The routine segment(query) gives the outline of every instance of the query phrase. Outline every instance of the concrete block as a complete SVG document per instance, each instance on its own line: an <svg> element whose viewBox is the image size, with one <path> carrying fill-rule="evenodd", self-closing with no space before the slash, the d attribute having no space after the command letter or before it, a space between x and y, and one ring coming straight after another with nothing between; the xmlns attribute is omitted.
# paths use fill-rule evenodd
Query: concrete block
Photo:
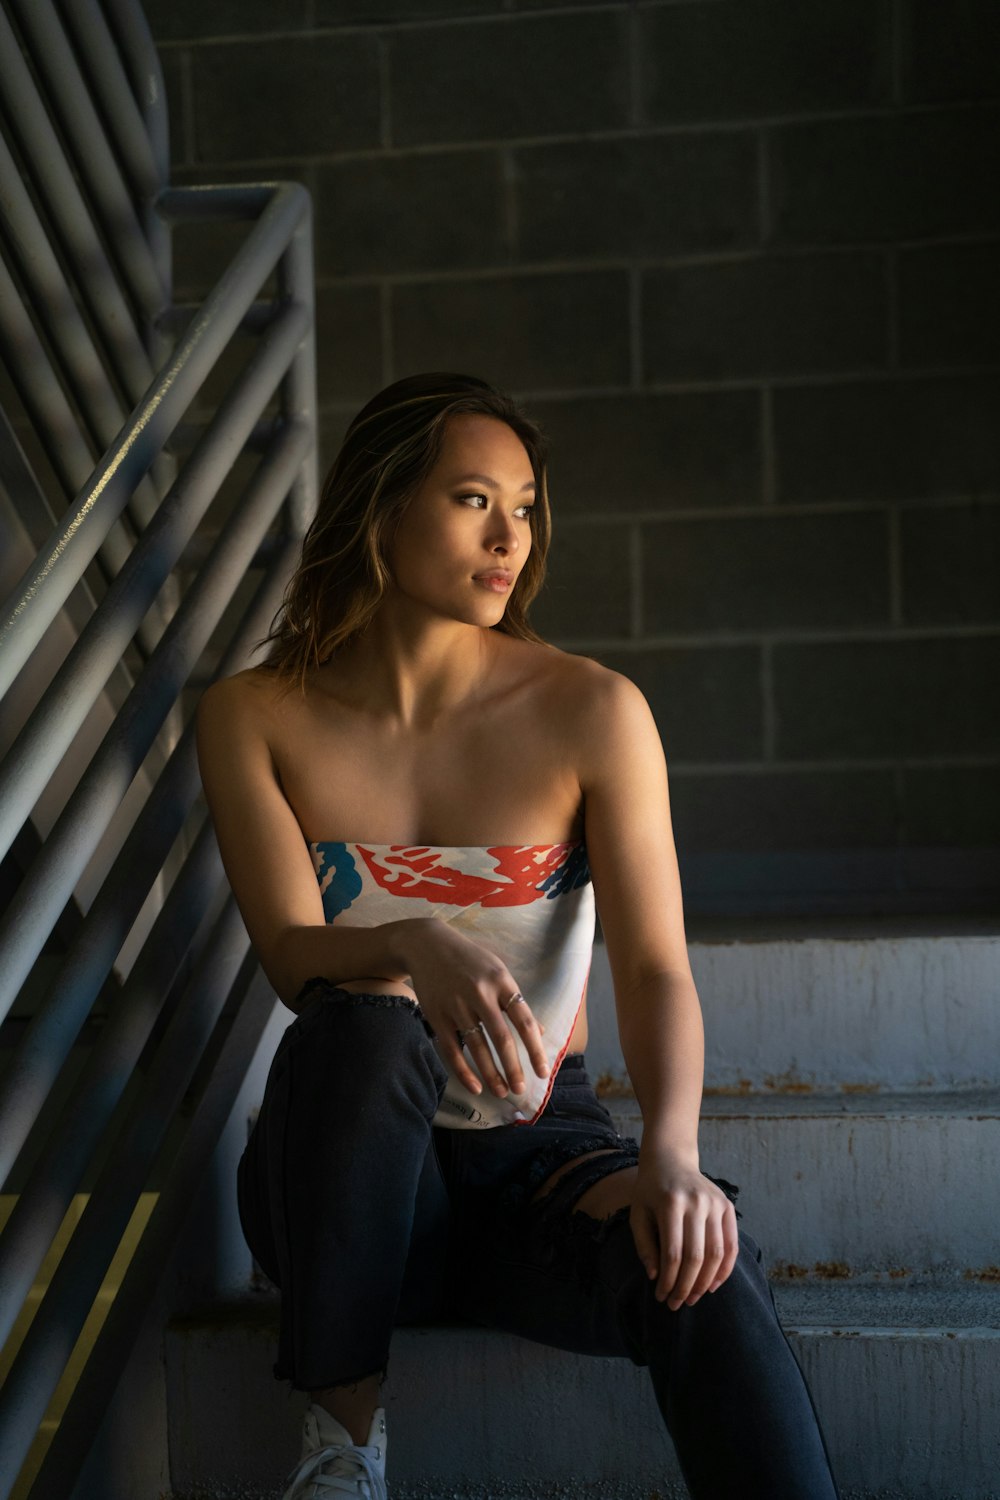
<svg viewBox="0 0 1000 1500"><path fill-rule="evenodd" d="M864 756L986 755L1000 751L1000 696L970 689L970 685L994 682L1000 677L1000 638L986 636L887 640L876 639L804 644L776 644L773 649L773 689L775 706L777 758L827 760Z"/></svg>
<svg viewBox="0 0 1000 1500"><path fill-rule="evenodd" d="M961 0L946 8L930 0L910 0L901 12L903 29L903 97L906 102L935 102L982 99L1000 93L1000 13L992 0Z"/></svg>
<svg viewBox="0 0 1000 1500"><path fill-rule="evenodd" d="M197 161L227 161L311 156L379 145L380 137L380 89L377 44L373 36L353 34L230 43L197 49L192 55Z"/></svg>
<svg viewBox="0 0 1000 1500"><path fill-rule="evenodd" d="M518 391L626 384L629 370L628 285L625 271L588 272L498 276L394 286L391 293L395 376L433 369L465 371Z"/></svg>
<svg viewBox="0 0 1000 1500"><path fill-rule="evenodd" d="M760 402L756 391L719 391L689 393L617 395L555 399L533 398L530 408L549 434L551 491L554 514L655 513L673 508L759 504L762 491L762 444Z"/></svg>
<svg viewBox="0 0 1000 1500"><path fill-rule="evenodd" d="M766 257L740 261L646 270L642 274L643 380L653 383L689 379L727 379L887 368L888 358L888 278L883 256L875 252Z"/></svg>
<svg viewBox="0 0 1000 1500"><path fill-rule="evenodd" d="M303 29L308 23L308 0L283 0L279 8L273 0L216 0L209 6L202 0L144 0L143 9L156 41L170 41L225 36L244 36L267 32L287 33Z"/></svg>
<svg viewBox="0 0 1000 1500"><path fill-rule="evenodd" d="M1000 197L983 189L1000 175L1000 109L990 104L974 108L897 113L861 118L831 119L776 126L768 132L772 202L772 244L864 243L991 232L1000 227Z"/></svg>
<svg viewBox="0 0 1000 1500"><path fill-rule="evenodd" d="M898 262L899 358L903 366L1000 364L1000 243L996 242L900 248Z"/></svg>
<svg viewBox="0 0 1000 1500"><path fill-rule="evenodd" d="M837 848L854 845L893 845L900 821L892 769L779 770L763 765L744 774L728 767L723 774L702 774L696 769L670 771L671 814L676 846L685 857L688 851L737 850L759 853L765 850Z"/></svg>
<svg viewBox="0 0 1000 1500"><path fill-rule="evenodd" d="M619 1357L581 1356L466 1324L396 1330L385 1385L390 1492L401 1500L538 1500L556 1495L594 1500L632 1500L653 1490L664 1500L683 1500L687 1495L647 1370ZM995 1288L959 1294L930 1285L919 1298L884 1287L782 1287L774 1283L775 1303L793 1354L807 1377L844 1500L892 1496L894 1500L984 1500L995 1495L1000 1359ZM285 1397L270 1375L270 1349L277 1333L276 1313L265 1305L248 1314L234 1306L211 1323L175 1323L168 1336L167 1371L171 1394L172 1476L175 1500L209 1496L274 1497L298 1453L304 1395ZM420 1399L431 1383L434 1400Z"/></svg>
<svg viewBox="0 0 1000 1500"><path fill-rule="evenodd" d="M378 286L342 285L319 286L316 291L316 340L318 399L320 405L336 400L356 400L359 407L383 384L381 317L381 293Z"/></svg>
<svg viewBox="0 0 1000 1500"><path fill-rule="evenodd" d="M702 934L738 922L768 923L786 918L802 923L813 921L883 920L930 916L953 927L957 924L993 921L1000 906L1000 847L985 848L915 847L898 841L879 845L846 844L839 848L683 851L682 872L688 930Z"/></svg>
<svg viewBox="0 0 1000 1500"><path fill-rule="evenodd" d="M772 512L718 519L674 519L641 524L643 631L650 634L757 629L856 627L861 624L890 622L889 531L884 510L778 515Z"/></svg>
<svg viewBox="0 0 1000 1500"><path fill-rule="evenodd" d="M590 653L608 668L622 673L637 684L646 696L659 728L667 760L758 759L763 755L763 710L760 683L760 651L756 645L715 647L623 649L601 648Z"/></svg>
<svg viewBox="0 0 1000 1500"><path fill-rule="evenodd" d="M778 388L773 393L777 499L783 501L882 500L996 494L1000 489L1000 425L996 420L1000 391L1000 377L985 374L981 376L934 377Z"/></svg>
<svg viewBox="0 0 1000 1500"><path fill-rule="evenodd" d="M1000 504L978 503L968 505L904 507L899 516L902 577L902 617L905 624L958 624L1000 621L1000 593L996 584L1000 573Z"/></svg>
<svg viewBox="0 0 1000 1500"><path fill-rule="evenodd" d="M631 600L634 586L631 575L629 529L619 524L567 524L559 528L557 541L550 554L546 583L531 608L531 623L546 639L629 637Z"/></svg>
<svg viewBox="0 0 1000 1500"><path fill-rule="evenodd" d="M904 766L901 772L902 818L914 845L951 845L955 847L1000 847L1000 779L994 766L957 766L941 767Z"/></svg>
<svg viewBox="0 0 1000 1500"><path fill-rule="evenodd" d="M472 23L431 25L394 32L388 38L392 143L406 145L544 136L615 128L628 124L627 16L622 12L605 11L570 15L506 16Z"/></svg>
<svg viewBox="0 0 1000 1500"><path fill-rule="evenodd" d="M837 1096L846 1109L880 1107L891 1090L928 1097L955 1091L995 1091L1000 1084L1000 1008L997 1003L1000 926L994 920L991 932L940 934L934 918L892 923L813 924L803 931L754 923L761 936L746 938L747 929L689 941L689 956L705 1023L705 1107L710 1110L729 1097L737 1108L786 1098L792 1106L815 1095ZM588 989L587 1071L611 1108L616 1094L627 1098L632 1093L621 1053L612 977L604 944L596 944Z"/></svg>
<svg viewBox="0 0 1000 1500"><path fill-rule="evenodd" d="M504 226L503 187L499 153L487 150L479 152L454 152L382 156L325 163L315 169L317 270L320 275L361 274L494 266L507 260Z"/></svg>
<svg viewBox="0 0 1000 1500"><path fill-rule="evenodd" d="M715 4L686 3L640 9L642 76L642 119L657 123L780 115L797 111L871 106L890 101L890 7L886 0L814 0L806 9L771 0L718 0Z"/></svg>
<svg viewBox="0 0 1000 1500"><path fill-rule="evenodd" d="M512 154L512 173L517 213L517 254L526 260L571 259L609 255L650 256L756 247L759 231L757 146L747 131L711 131L695 135L630 137L622 139L570 141L517 148Z"/></svg>

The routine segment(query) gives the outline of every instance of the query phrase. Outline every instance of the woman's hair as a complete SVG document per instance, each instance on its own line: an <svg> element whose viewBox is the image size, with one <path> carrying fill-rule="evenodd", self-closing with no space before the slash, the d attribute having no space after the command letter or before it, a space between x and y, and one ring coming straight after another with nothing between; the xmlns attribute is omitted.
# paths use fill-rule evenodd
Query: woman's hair
<svg viewBox="0 0 1000 1500"><path fill-rule="evenodd" d="M509 598L503 618L492 628L520 639L546 644L527 622L527 608L542 586L551 530L546 478L546 443L540 428L506 395L479 378L453 373L426 373L398 380L378 393L354 417L323 486L316 513L303 540L301 557L267 635L253 649L272 644L268 655L258 666L304 688L307 668L321 664L370 622L392 582L386 554L399 520L440 455L447 419L458 414L480 414L504 421L525 444L536 486L535 504L530 513L531 548Z"/></svg>

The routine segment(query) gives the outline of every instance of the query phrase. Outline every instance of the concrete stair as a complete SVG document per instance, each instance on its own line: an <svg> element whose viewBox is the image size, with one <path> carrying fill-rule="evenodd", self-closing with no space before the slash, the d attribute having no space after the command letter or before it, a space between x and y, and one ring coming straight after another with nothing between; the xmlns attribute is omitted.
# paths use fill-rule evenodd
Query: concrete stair
<svg viewBox="0 0 1000 1500"><path fill-rule="evenodd" d="M887 923L757 924L750 934L722 923L689 934L691 958L706 1020L706 1082L700 1136L702 1169L740 1184L741 1223L763 1249L781 1322L810 1385L845 1500L989 1500L1000 1495L1000 1199L995 1166L1000 1144L1000 929L899 919ZM566 1494L612 1500L684 1497L686 1493L646 1372L623 1360L577 1356L465 1324L397 1329L383 1398L388 1419L392 1500L523 1500ZM166 1341L170 1473L175 1497L275 1496L297 1455L303 1396L287 1396L271 1374L277 1331L277 1295L248 1276L217 1302L172 1319ZM609 969L599 946L591 979L588 1069L622 1133L641 1136L641 1122L620 1056Z"/></svg>

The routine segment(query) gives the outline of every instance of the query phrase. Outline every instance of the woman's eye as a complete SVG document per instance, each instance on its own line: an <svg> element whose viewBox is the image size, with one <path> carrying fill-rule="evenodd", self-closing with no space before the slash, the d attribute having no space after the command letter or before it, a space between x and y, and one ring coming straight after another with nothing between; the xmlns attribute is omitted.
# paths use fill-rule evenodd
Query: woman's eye
<svg viewBox="0 0 1000 1500"><path fill-rule="evenodd" d="M518 508L525 512L525 519L530 519L530 516L535 507L534 503L530 503Z"/></svg>
<svg viewBox="0 0 1000 1500"><path fill-rule="evenodd" d="M481 499L487 502L487 496L480 494L465 494L458 497L462 501Z"/></svg>

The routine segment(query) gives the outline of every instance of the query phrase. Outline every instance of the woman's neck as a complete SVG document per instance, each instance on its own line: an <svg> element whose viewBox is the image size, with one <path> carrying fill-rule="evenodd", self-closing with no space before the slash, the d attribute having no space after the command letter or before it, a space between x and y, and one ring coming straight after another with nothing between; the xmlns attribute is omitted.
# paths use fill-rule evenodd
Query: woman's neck
<svg viewBox="0 0 1000 1500"><path fill-rule="evenodd" d="M329 690L338 700L391 728L416 732L433 729L443 718L489 696L496 658L502 646L496 632L451 621L436 621L442 628L408 634L401 622L384 619L382 610L362 634L347 644L323 669Z"/></svg>

